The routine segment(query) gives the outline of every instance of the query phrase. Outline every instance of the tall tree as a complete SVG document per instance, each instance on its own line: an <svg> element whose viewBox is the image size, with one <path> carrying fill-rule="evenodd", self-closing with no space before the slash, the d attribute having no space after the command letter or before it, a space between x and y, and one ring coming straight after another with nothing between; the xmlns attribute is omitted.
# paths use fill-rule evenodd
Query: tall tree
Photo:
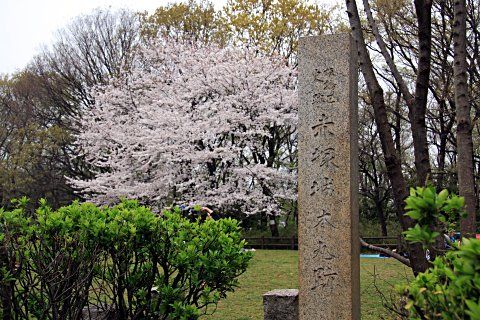
<svg viewBox="0 0 480 320"><path fill-rule="evenodd" d="M136 59L132 70L117 80L96 89L94 108L83 118L78 139L87 159L98 171L93 179L73 179L72 183L87 193L92 200L102 203L116 201L123 195L163 205L173 202L182 203L191 202L223 208L239 207L251 214L263 212L274 218L279 213L283 203L296 197L296 169L290 163L288 146L296 143L296 73L279 57L261 57L250 51L230 48L221 49L212 45L178 43L171 39L164 39L153 45L145 45Z"/></svg>
<svg viewBox="0 0 480 320"><path fill-rule="evenodd" d="M454 86L457 121L457 168L459 191L460 195L465 198L465 206L468 217L461 219L461 231L464 236L473 236L476 232L476 210L477 206L476 197L474 176L473 153L472 128L470 114L471 110L467 70L467 36L466 29L467 11L466 0L454 0L454 23L453 27L454 71Z"/></svg>
<svg viewBox="0 0 480 320"><path fill-rule="evenodd" d="M361 71L365 79L372 105L374 109L374 116L378 129L388 174L392 187L393 196L398 217L404 231L414 226L413 220L404 215L404 201L408 195L406 182L402 170L402 165L398 150L396 150L388 120L387 111L383 90L377 78L373 64L368 51L363 33L360 17L355 0L346 0L347 11L350 23L357 46ZM416 94L414 100L405 97L408 92L404 92L404 97L412 107L408 109L411 122L412 133L415 150L415 164L417 168L417 181L424 185L429 171L427 140L425 128L425 112L428 89L429 61L430 46L429 19L431 5L424 1L416 0L415 7L417 11L426 10L426 12L417 12L418 23L427 29L418 32L419 42L422 53L419 57L419 65L416 84ZM427 269L428 262L420 245L410 245L410 256L412 268L415 273L421 272ZM383 55L389 65L390 69L400 86L404 83L403 79L397 75L397 67L391 61L391 56L387 53ZM378 44L384 43L380 36L375 36ZM365 6L367 13L369 7ZM370 19L371 26L373 21Z"/></svg>
<svg viewBox="0 0 480 320"><path fill-rule="evenodd" d="M334 29L336 25L332 18L331 10L321 7L315 3L311 4L300 0L229 0L221 13L228 40L235 45L245 45L268 54L274 53L284 55L294 66L296 62L296 54L299 37L303 36L323 34Z"/></svg>
<svg viewBox="0 0 480 320"><path fill-rule="evenodd" d="M142 14L142 34L148 38L156 38L157 36L166 37L179 41L185 41L224 44L225 38L220 13L216 11L213 4L207 1L201 1L189 0L185 2L174 3L159 7L155 11L152 15Z"/></svg>
<svg viewBox="0 0 480 320"><path fill-rule="evenodd" d="M361 197L360 208L360 214L362 219L376 219L380 224L381 235L388 236L387 225L387 217L389 210L389 203L391 203L391 189L382 158L380 144L378 137L378 133L372 113L371 107L367 105L361 104L360 108L359 125L359 157L360 179L360 193Z"/></svg>
<svg viewBox="0 0 480 320"><path fill-rule="evenodd" d="M58 31L56 40L50 49L44 51L44 53L36 57L30 67L32 71L44 77L45 81L44 87L48 88L52 80L62 83L66 90L62 93L67 104L72 105L71 111L77 116L82 109L94 103L89 93L90 88L95 85L107 83L110 78L119 76L128 69L136 51L136 47L140 41L140 24L138 15L130 11L124 10L115 11L109 10L96 10L90 14L77 17L68 26Z"/></svg>
<svg viewBox="0 0 480 320"><path fill-rule="evenodd" d="M73 199L73 191L66 183L65 176L71 173L63 163L62 148L72 141L70 134L61 124L57 117L58 111L50 102L39 83L41 81L37 75L25 71L0 82L0 206L8 206L10 199L25 196L29 197L34 206L39 198L47 198L54 207L67 203Z"/></svg>
<svg viewBox="0 0 480 320"><path fill-rule="evenodd" d="M75 142L72 135L73 127L84 110L93 103L90 93L91 86L109 81L111 77L119 76L123 72L123 68L129 69L129 63L134 55L136 45L140 40L138 15L128 11L97 10L91 14L79 17L64 29L59 31L56 42L42 54L36 57L25 70L0 82L0 168L0 193L2 204L8 204L11 197L27 196L31 198L33 205L39 197L46 197L52 205L57 206L65 204L75 198L74 190L66 182L65 176L81 176L85 178L89 176L89 169L81 157L76 157Z"/></svg>
<svg viewBox="0 0 480 320"><path fill-rule="evenodd" d="M415 82L415 94L411 93L405 80L399 71L397 66L387 48L384 40L378 29L377 23L373 17L369 2L368 0L363 0L364 8L370 26L375 37L376 42L389 68L391 74L395 80L409 110L408 114L412 128L411 130L414 147L414 152L417 181L417 185L424 185L427 181L431 172L427 136L427 132L425 116L426 116L431 65L431 40L432 36L431 17L432 1L414 1L415 10L417 18L418 61L417 66L417 74Z"/></svg>

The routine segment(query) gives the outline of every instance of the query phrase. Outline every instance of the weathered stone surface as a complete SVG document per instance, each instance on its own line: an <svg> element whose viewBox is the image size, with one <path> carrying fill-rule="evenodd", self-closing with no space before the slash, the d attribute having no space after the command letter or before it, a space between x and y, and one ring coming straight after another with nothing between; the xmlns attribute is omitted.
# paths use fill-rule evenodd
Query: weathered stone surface
<svg viewBox="0 0 480 320"><path fill-rule="evenodd" d="M298 320L298 290L294 289L279 289L268 292L263 295L264 309L264 320Z"/></svg>
<svg viewBox="0 0 480 320"><path fill-rule="evenodd" d="M358 196L358 167L357 85L357 66L354 40L347 34L338 34L315 37L300 38L299 51L299 155L298 178L299 232L299 320L336 319L360 319L359 276Z"/></svg>

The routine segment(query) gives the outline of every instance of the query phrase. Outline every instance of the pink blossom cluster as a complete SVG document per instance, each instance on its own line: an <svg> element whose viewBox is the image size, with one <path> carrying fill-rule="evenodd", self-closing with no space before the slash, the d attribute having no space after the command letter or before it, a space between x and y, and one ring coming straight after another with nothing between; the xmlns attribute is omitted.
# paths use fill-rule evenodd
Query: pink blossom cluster
<svg viewBox="0 0 480 320"><path fill-rule="evenodd" d="M94 177L88 180L70 179L70 183L81 190L92 201L102 204L116 202L121 197L135 198L160 205L174 203L193 203L218 207L236 206L247 213L265 212L276 215L284 202L296 199L296 136L297 114L296 72L279 57L267 57L246 49L222 48L210 45L180 43L162 39L141 47L132 68L119 78L112 79L108 85L93 88L95 106L83 115L77 139L82 155L96 169Z"/></svg>

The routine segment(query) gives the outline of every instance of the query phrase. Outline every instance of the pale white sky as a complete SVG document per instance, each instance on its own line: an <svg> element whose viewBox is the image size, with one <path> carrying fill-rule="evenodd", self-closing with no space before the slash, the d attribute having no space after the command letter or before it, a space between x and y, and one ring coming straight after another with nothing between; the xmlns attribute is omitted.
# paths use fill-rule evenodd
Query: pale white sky
<svg viewBox="0 0 480 320"><path fill-rule="evenodd" d="M93 9L110 7L114 9L123 8L128 8L135 11L142 11L147 10L151 12L159 6L178 1L166 0L0 0L0 73L12 73L21 69L30 61L33 56L41 51L42 45L49 45L54 39L55 31L65 26L73 18L81 14L90 13ZM212 0L216 7L220 9L227 0ZM319 3L331 3L335 0L320 0Z"/></svg>
<svg viewBox="0 0 480 320"><path fill-rule="evenodd" d="M12 73L24 67L36 53L40 52L43 45L47 45L53 41L55 31L65 26L75 17L82 14L89 13L96 8L128 8L135 11L142 11L147 10L151 12L158 7L175 1L167 0L0 0L0 73ZM215 5L221 7L226 0L214 0Z"/></svg>

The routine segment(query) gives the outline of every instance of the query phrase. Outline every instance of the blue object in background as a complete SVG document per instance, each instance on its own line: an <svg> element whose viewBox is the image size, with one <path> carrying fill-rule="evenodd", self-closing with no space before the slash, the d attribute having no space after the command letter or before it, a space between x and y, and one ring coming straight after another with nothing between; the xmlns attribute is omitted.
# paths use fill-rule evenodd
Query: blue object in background
<svg viewBox="0 0 480 320"><path fill-rule="evenodd" d="M382 259L389 258L388 256L384 256L379 254L360 254L360 258L378 258Z"/></svg>

